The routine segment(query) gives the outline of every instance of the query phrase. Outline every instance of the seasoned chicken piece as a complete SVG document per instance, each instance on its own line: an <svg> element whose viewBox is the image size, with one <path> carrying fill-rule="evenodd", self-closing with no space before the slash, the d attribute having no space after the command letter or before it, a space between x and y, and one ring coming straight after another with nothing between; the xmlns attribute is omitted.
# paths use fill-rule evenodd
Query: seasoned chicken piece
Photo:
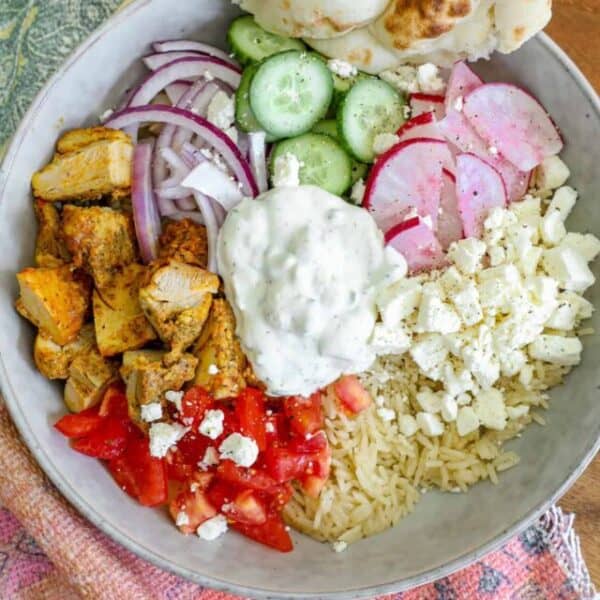
<svg viewBox="0 0 600 600"><path fill-rule="evenodd" d="M208 316L212 301L212 295L218 291L219 281L217 276L197 267L171 260L167 265L159 268L154 272L148 285L140 290L140 300L143 310L163 341L171 347L171 356L175 359L197 339Z"/></svg>
<svg viewBox="0 0 600 600"><path fill-rule="evenodd" d="M106 357L142 347L148 342L157 338L156 334L142 311L139 299L139 291L142 280L145 274L145 266L134 263L123 268L122 272L115 274L111 281L111 285L106 287L101 294L96 290L93 295L93 311L97 343L101 354Z"/></svg>
<svg viewBox="0 0 600 600"><path fill-rule="evenodd" d="M62 238L59 212L55 205L41 200L36 200L34 206L39 225L36 241L35 256L35 264L39 267L55 267L63 265L70 262L71 258Z"/></svg>
<svg viewBox="0 0 600 600"><path fill-rule="evenodd" d="M28 268L17 274L17 278L20 288L20 296L16 303L17 310L23 316L39 327L41 333L59 345L64 345L75 340L86 318L90 301L90 287L88 278L83 274L73 271L69 264L61 267L45 268Z"/></svg>
<svg viewBox="0 0 600 600"><path fill-rule="evenodd" d="M206 228L189 219L184 219L180 221L171 221L166 224L160 237L159 244L159 259L172 259L184 263L200 267L206 269L208 261L208 246Z"/></svg>
<svg viewBox="0 0 600 600"><path fill-rule="evenodd" d="M103 292L115 274L119 272L121 268L136 261L136 247L134 239L134 227L130 216L122 212L115 211L109 208L99 207L84 208L66 205L63 210L62 222L64 238L68 249L73 256L73 261L76 266L84 268L92 277L97 288Z"/></svg>
<svg viewBox="0 0 600 600"><path fill-rule="evenodd" d="M168 391L178 391L183 387L184 383L193 379L198 361L192 354L182 354L177 361L166 367L163 361L165 353L161 351L143 350L124 353L122 366L120 372L127 385L127 395L130 418L141 427L145 429L148 425L141 420L141 405L157 402L164 404L163 394Z"/></svg>
<svg viewBox="0 0 600 600"><path fill-rule="evenodd" d="M118 377L118 364L102 357L95 346L91 349L76 356L69 366L69 377L65 386L64 399L67 406L72 412L80 412L97 404L101 400L108 385Z"/></svg>
<svg viewBox="0 0 600 600"><path fill-rule="evenodd" d="M101 128L95 128L74 131L65 135L66 140L58 143L59 150L48 165L33 175L32 182L34 197L50 201L100 200L103 196L121 197L130 193L133 149L132 141L124 134Z"/></svg>
<svg viewBox="0 0 600 600"><path fill-rule="evenodd" d="M75 340L65 345L61 346L57 344L43 334L38 332L34 345L34 361L39 371L46 377L50 379L67 379L69 376L69 369L72 362L77 356L88 352L94 347L95 343L94 327L92 323L83 326Z"/></svg>
<svg viewBox="0 0 600 600"><path fill-rule="evenodd" d="M195 384L200 385L206 389L217 399L223 399L237 396L246 386L244 375L246 367L246 360L235 332L235 317L231 308L227 301L223 299L215 299L206 325L194 348L194 353L199 359L198 367L195 378Z"/></svg>

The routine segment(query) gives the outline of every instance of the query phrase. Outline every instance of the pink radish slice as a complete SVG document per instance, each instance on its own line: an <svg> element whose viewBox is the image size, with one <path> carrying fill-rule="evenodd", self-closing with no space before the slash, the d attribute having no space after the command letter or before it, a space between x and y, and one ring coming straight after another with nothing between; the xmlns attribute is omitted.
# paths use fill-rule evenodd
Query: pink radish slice
<svg viewBox="0 0 600 600"><path fill-rule="evenodd" d="M444 167L451 159L447 144L443 141L424 138L418 138L397 144L377 160L367 182L363 205L370 212L380 228L385 231L402 221L411 210L415 210L421 217L431 217L434 227L437 220L442 182L442 172Z"/></svg>
<svg viewBox="0 0 600 600"><path fill-rule="evenodd" d="M493 83L481 86L469 94L465 99L463 112L479 135L521 171L529 171L539 165L547 157L558 154L563 149L563 142L556 127L542 105L531 95L514 85L501 83Z"/></svg>
<svg viewBox="0 0 600 600"><path fill-rule="evenodd" d="M444 140L444 136L439 129L438 123L433 112L428 112L412 118L408 121L398 130L397 134L402 142L410 139L423 138Z"/></svg>
<svg viewBox="0 0 600 600"><path fill-rule="evenodd" d="M457 105L457 100L464 97L484 83L472 70L464 61L459 61L454 64L449 80L445 102L446 112L453 110L458 110Z"/></svg>
<svg viewBox="0 0 600 600"><path fill-rule="evenodd" d="M443 173L443 184L442 188L436 234L439 241L443 249L447 250L451 243L464 238L463 229L463 222L458 207L458 203L456 191L456 178L452 173L445 169Z"/></svg>
<svg viewBox="0 0 600 600"><path fill-rule="evenodd" d="M412 93L409 98L409 102L412 112L412 117L418 117L419 115L434 111L436 118L441 119L445 116L445 100L444 96L438 95L418 93Z"/></svg>
<svg viewBox="0 0 600 600"><path fill-rule="evenodd" d="M432 230L421 217L414 217L400 223L388 231L385 236L386 243L402 254L406 261L410 272L414 273L420 271L440 268L445 265L446 261L445 255L439 242Z"/></svg>
<svg viewBox="0 0 600 600"><path fill-rule="evenodd" d="M457 157L457 183L456 187L459 211L462 219L464 232L467 237L481 237L483 233L483 223L493 208L507 206L507 196L504 182L499 172L492 166L474 154L462 154Z"/></svg>

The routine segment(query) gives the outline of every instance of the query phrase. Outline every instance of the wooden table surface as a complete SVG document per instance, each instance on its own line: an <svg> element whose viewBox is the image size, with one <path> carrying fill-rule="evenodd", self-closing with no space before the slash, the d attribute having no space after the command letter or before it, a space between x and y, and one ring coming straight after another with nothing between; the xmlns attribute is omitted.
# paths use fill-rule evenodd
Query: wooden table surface
<svg viewBox="0 0 600 600"><path fill-rule="evenodd" d="M569 54L600 93L600 0L554 0L554 17L546 32ZM564 510L576 514L575 528L581 539L583 552L595 584L600 590L600 454L560 503Z"/></svg>

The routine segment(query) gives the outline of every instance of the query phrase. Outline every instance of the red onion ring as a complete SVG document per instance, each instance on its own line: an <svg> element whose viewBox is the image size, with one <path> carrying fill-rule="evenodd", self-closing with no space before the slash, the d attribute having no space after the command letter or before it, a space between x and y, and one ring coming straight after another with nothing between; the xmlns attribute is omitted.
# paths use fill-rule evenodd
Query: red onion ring
<svg viewBox="0 0 600 600"><path fill-rule="evenodd" d="M156 53L183 52L193 52L210 55L218 58L240 69L238 63L228 55L225 51L210 45L200 42L189 40L167 40L153 43L152 46Z"/></svg>

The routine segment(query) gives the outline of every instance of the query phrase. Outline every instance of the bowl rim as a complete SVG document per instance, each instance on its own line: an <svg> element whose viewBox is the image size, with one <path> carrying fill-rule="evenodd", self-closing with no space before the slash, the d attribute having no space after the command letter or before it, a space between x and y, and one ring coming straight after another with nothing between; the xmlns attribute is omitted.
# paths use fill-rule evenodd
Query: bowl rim
<svg viewBox="0 0 600 600"><path fill-rule="evenodd" d="M281 598L315 598L350 599L366 598L405 591L449 575L470 565L501 546L511 538L520 533L545 512L573 485L600 450L600 435L590 443L582 460L547 500L533 507L526 515L518 519L503 531L474 550L469 550L447 563L410 578L392 583L324 594L310 593L282 592L230 583L224 580L200 575L184 567L179 567L157 555L154 550L140 544L98 515L92 505L82 499L75 488L68 484L40 445L28 424L17 395L10 382L3 359L0 355L0 388L10 415L23 440L46 475L75 509L101 531L136 555L154 565L202 586L256 598ZM0 200L4 196L9 174L31 122L55 85L89 48L96 44L113 28L152 2L154 0L136 0L128 6L119 10L89 36L66 60L35 97L14 134L0 168ZM596 116L600 120L600 98L588 80L570 57L546 34L542 32L536 36L545 49L554 55L592 103Z"/></svg>

